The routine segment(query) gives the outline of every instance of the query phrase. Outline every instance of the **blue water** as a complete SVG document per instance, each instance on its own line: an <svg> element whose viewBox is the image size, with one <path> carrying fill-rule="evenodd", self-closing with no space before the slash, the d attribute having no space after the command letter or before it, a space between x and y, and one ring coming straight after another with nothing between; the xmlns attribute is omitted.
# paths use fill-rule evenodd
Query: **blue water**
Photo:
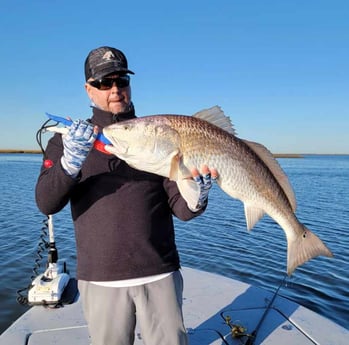
<svg viewBox="0 0 349 345"><path fill-rule="evenodd" d="M298 204L297 215L300 220L322 238L334 254L334 258L318 257L298 268L279 292L349 329L349 156L307 156L301 159L278 159L294 188ZM177 242L183 265L205 270L241 280L274 291L284 277L286 270L286 240L283 230L266 215L249 234L246 229L242 204L225 194L215 185L210 195L209 206L205 214L190 222L175 221L177 229ZM41 156L33 154L0 154L0 188L1 192L0 217L0 279L1 283L0 296L0 333L28 308L16 303L16 290L27 286L30 282L35 255L44 217L37 210L34 199L34 189L41 162ZM75 274L75 248L74 237L68 207L61 212L54 216L55 232L60 257L67 259L70 272Z"/></svg>

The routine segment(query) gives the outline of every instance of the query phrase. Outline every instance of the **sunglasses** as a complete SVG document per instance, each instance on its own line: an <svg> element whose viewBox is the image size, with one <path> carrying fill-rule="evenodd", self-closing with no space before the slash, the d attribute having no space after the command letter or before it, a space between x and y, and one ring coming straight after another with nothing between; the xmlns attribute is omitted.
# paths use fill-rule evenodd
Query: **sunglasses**
<svg viewBox="0 0 349 345"><path fill-rule="evenodd" d="M100 90L108 90L112 88L114 83L115 83L118 88L124 88L130 85L130 76L128 75L122 75L118 77L107 78L103 78L87 82L90 84L90 85Z"/></svg>

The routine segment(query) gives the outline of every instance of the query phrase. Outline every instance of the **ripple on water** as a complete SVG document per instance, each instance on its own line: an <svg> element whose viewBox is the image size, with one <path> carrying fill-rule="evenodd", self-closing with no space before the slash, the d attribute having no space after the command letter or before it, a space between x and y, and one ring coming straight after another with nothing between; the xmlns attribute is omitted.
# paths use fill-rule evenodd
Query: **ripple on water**
<svg viewBox="0 0 349 345"><path fill-rule="evenodd" d="M335 255L332 259L321 257L314 259L298 268L292 276L288 278L280 293L322 314L349 329L348 311L349 307L349 277L347 260L349 256L349 192L349 158L334 157L307 157L303 159L281 159L280 163L286 171L295 190L298 204L297 216L303 222L325 242ZM209 207L203 215L189 222L175 221L177 243L183 265L221 274L274 291L285 276L287 251L285 233L273 220L266 216L256 226L252 231L247 232L242 204L223 193L216 185L210 195ZM0 187L2 191L0 213L0 247L1 259L0 280L5 288L0 290L0 299L3 307L0 311L1 331L26 310L15 302L17 289L27 286L31 275L43 217L36 207L34 197L34 188L41 161L40 155L30 156L22 155L0 156ZM55 216L56 240L60 255L68 260L69 268L74 276L76 259L74 237L68 207L61 212Z"/></svg>

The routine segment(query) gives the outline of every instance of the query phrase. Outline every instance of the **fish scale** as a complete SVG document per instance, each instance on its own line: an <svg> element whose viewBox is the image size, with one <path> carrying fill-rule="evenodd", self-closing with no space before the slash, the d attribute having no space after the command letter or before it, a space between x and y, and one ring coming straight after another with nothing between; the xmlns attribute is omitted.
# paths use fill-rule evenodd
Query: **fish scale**
<svg viewBox="0 0 349 345"><path fill-rule="evenodd" d="M268 182L274 190L279 190L279 196L284 198L283 202L288 199L278 185L268 169L257 160L254 153L242 142L237 137L229 136L219 128L213 126L206 122L198 120L197 118L190 118L188 120L182 116L168 116L173 128L181 133L182 150L184 165L188 167L192 166L201 167L204 163L212 168L216 168L220 175L216 181L229 196L237 192L241 195L250 194L256 189L263 187L261 182L269 178ZM258 175L266 178L259 178L253 186L251 185L252 179L247 179L246 174L249 168L253 170L258 168ZM251 190L246 190L247 180L250 182ZM184 122L192 125L182 126L182 122ZM249 176L256 176L254 173ZM255 162L259 162L258 166ZM194 125L198 122L197 126Z"/></svg>

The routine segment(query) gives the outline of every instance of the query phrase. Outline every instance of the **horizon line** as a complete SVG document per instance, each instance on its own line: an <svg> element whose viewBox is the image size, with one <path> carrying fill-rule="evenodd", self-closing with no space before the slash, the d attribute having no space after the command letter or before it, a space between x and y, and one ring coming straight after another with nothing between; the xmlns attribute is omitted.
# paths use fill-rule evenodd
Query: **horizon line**
<svg viewBox="0 0 349 345"><path fill-rule="evenodd" d="M272 153L275 158L303 158L303 156L310 155L335 155L340 156L338 155L348 156L349 154L349 153ZM36 154L40 154L44 153L40 150L35 149L0 149L0 153L5 154L21 153L23 154L28 153Z"/></svg>

